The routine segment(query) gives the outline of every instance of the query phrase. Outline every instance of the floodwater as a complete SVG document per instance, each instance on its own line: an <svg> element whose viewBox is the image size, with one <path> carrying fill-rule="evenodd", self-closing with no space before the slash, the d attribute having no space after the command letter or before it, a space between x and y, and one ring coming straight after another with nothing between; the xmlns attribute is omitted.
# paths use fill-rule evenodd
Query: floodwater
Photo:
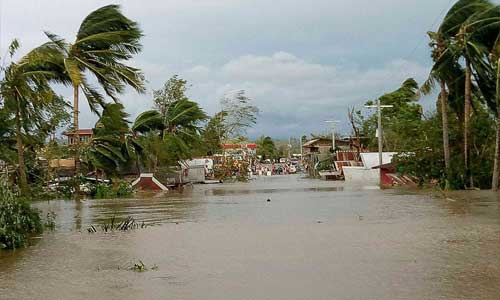
<svg viewBox="0 0 500 300"><path fill-rule="evenodd" d="M457 194L444 198L415 193L344 186L343 183L303 179L297 176L263 178L247 183L212 185L200 185L161 196L132 199L39 202L35 205L45 212L52 211L57 214L55 230L33 240L30 247L12 252L0 252L0 299L274 299L420 299L500 299L500 218L499 201L494 194L486 193ZM114 216L120 219L130 215L153 226L126 232L88 234L88 226L102 224ZM140 260L150 269L141 273L128 270Z"/></svg>

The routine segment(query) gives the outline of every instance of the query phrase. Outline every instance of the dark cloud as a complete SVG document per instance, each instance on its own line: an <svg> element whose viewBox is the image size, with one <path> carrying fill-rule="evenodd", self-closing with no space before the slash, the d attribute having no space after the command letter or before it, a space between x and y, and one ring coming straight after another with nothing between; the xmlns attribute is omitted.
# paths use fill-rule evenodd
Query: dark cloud
<svg viewBox="0 0 500 300"><path fill-rule="evenodd" d="M288 0L196 0L118 1L127 15L139 21L145 33L143 52L134 59L134 64L144 69L150 90L158 87L174 73L186 78L192 85L190 96L197 100L211 114L219 109L218 99L230 91L245 89L262 111L258 125L248 132L253 136L264 134L282 137L326 130L322 120L333 118L344 120L348 105L360 105L366 100L395 88L409 75L421 80L425 77L430 62L427 46L426 32L436 25L440 15L449 4L448 0L315 0L310 1ZM26 50L45 41L42 30L48 30L72 40L80 22L89 12L110 2L97 0L74 1L4 0L1 6L0 52L4 54L8 41L15 37L19 38ZM150 92L143 96L130 92L121 98L130 114L134 116L152 105ZM92 126L96 119L83 104L81 126ZM69 98L72 92L63 90ZM340 127L349 130L347 124Z"/></svg>

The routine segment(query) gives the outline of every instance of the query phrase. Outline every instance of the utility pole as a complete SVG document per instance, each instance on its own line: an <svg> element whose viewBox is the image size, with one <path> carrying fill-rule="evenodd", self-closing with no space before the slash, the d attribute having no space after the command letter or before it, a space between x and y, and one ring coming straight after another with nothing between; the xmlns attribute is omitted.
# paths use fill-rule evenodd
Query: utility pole
<svg viewBox="0 0 500 300"><path fill-rule="evenodd" d="M326 123L330 123L332 126L332 149L334 153L336 148L335 139L335 127L337 123L340 123L340 121L334 120L327 120L323 121Z"/></svg>
<svg viewBox="0 0 500 300"><path fill-rule="evenodd" d="M288 146L287 144L288 152L288 160L292 159L291 158L291 151L292 147L291 142L291 138L289 135Z"/></svg>
<svg viewBox="0 0 500 300"><path fill-rule="evenodd" d="M394 106L392 105L381 105L381 103L380 99L377 99L377 101L376 105L365 105L366 108L377 108L378 122L377 134L378 140L379 161L379 165L380 167L383 163L382 155L383 149L383 141L382 120L382 109L385 108L391 108ZM381 173L379 169L380 175ZM380 184L382 183L380 180Z"/></svg>
<svg viewBox="0 0 500 300"><path fill-rule="evenodd" d="M301 158L302 160L303 153L302 142L303 144L302 140L302 136L300 136L299 138L300 146L300 150Z"/></svg>

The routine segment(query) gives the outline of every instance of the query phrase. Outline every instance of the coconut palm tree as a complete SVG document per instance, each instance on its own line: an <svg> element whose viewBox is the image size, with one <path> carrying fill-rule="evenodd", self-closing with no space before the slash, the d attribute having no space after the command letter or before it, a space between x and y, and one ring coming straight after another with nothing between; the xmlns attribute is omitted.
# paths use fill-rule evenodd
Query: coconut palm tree
<svg viewBox="0 0 500 300"><path fill-rule="evenodd" d="M129 128L128 114L124 110L123 104L117 103L109 103L104 106L101 118L95 123L94 134L86 150L86 160L98 173L98 169L102 173L115 173L130 165L134 161L138 162L140 155L141 157L143 147L139 142L136 135Z"/></svg>
<svg viewBox="0 0 500 300"><path fill-rule="evenodd" d="M470 40L473 40L471 61L474 72L473 76L476 83L482 99L491 110L495 116L496 130L495 154L492 181L492 189L497 191L498 187L500 164L500 103L498 99L500 96L498 92L498 75L499 73L498 66L500 54L500 5L496 5L483 10L475 14L468 19L465 25L471 29Z"/></svg>
<svg viewBox="0 0 500 300"><path fill-rule="evenodd" d="M496 43L493 49L492 54L492 59L495 64L496 74L495 91L496 117L495 122L496 126L495 149L494 164L492 180L492 191L498 191L499 180L500 172L500 34L498 39L497 37Z"/></svg>
<svg viewBox="0 0 500 300"><path fill-rule="evenodd" d="M470 170L469 147L469 138L470 119L472 111L472 101L473 85L472 80L474 63L477 64L484 52L481 42L481 36L471 34L477 29L478 25L477 21L481 18L485 11L489 11L495 7L489 0L460 0L451 8L441 26L444 32L449 36L454 36L450 48L454 54L458 59L463 58L465 62L464 112L464 162L466 170L466 177L469 181L469 186L473 187L473 181L472 174Z"/></svg>
<svg viewBox="0 0 500 300"><path fill-rule="evenodd" d="M438 32L429 34L432 40L434 65L432 69L430 77L427 83L432 83L429 85L424 83L424 90L430 90L429 88L434 81L438 81L441 89L440 94L440 98L443 122L443 139L445 162L447 173L449 175L450 158L449 149L449 137L447 121L447 111L448 105L446 105L450 91L456 83L461 80L461 58L465 61L463 73L464 79L463 97L455 97L457 99L463 98L464 148L464 160L467 177L471 186L473 185L469 164L470 164L469 153L469 134L470 120L472 109L472 94L474 89L474 85L472 81L473 71L473 60L477 62L479 44L477 38L471 35L476 26L475 25L479 15L493 8L493 4L488 0L459 0L448 12L439 28ZM448 86L448 92L445 90Z"/></svg>
<svg viewBox="0 0 500 300"><path fill-rule="evenodd" d="M24 195L28 189L28 185L25 162L25 134L30 130L30 124L36 124L39 126L47 121L44 114L49 105L61 99L51 87L50 83L59 83L68 84L69 80L64 75L60 68L61 62L57 60L57 54L53 49L42 46L31 51L16 62L11 62L7 67L3 69L3 77L0 83L0 96L5 107L10 111L14 112L16 145L17 148L19 183L21 191ZM11 59L19 46L18 40L14 40L9 48L9 52Z"/></svg>
<svg viewBox="0 0 500 300"><path fill-rule="evenodd" d="M156 110L145 111L137 117L131 129L133 133L147 135L153 133L158 135L161 139L165 147L167 147L171 155L170 159L172 163L182 160L189 159L192 155L192 149L200 143L200 130L199 123L208 117L196 102L191 101L184 97L183 99L170 103L163 114Z"/></svg>
<svg viewBox="0 0 500 300"><path fill-rule="evenodd" d="M434 83L434 81L438 81L440 86L439 105L441 110L443 138L443 149L445 165L445 171L448 177L450 166L449 130L448 115L448 92L446 88L446 80L444 72L447 69L443 66L443 62L449 62L449 59L445 58L444 54L446 50L446 45L443 36L438 33L428 32L432 42L430 44L433 49L432 57L435 63L430 73L429 78L423 86L424 92L426 94L430 92Z"/></svg>
<svg viewBox="0 0 500 300"><path fill-rule="evenodd" d="M50 32L45 32L50 41L44 46L57 50L59 54L58 59L62 60L65 74L70 78L73 89L73 129L76 133L76 145L78 157L78 135L79 95L80 89L85 96L92 111L98 113L99 108L105 105L104 94L110 97L118 103L118 95L124 92L126 86L130 86L139 92L144 92L144 78L141 71L125 64L135 54L141 51L140 40L142 33L137 23L129 19L122 14L118 5L108 5L91 12L82 22L73 43L68 43L62 38ZM92 74L105 94L93 86L86 75Z"/></svg>

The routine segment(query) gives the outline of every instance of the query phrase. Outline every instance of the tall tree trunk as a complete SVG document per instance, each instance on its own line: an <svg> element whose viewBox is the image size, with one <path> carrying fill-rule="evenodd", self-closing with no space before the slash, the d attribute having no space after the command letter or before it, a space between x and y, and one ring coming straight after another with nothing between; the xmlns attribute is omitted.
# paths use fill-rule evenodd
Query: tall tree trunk
<svg viewBox="0 0 500 300"><path fill-rule="evenodd" d="M495 148L494 165L492 177L492 191L498 191L499 180L500 172L500 57L497 62L497 70L496 93L495 97L496 103L496 116L495 120L496 124L496 133Z"/></svg>
<svg viewBox="0 0 500 300"><path fill-rule="evenodd" d="M76 85L74 85L74 97L73 112L74 144L73 146L75 151L75 175L78 179L80 172L80 159L79 152L80 148L79 127L79 87ZM78 197L80 190L80 184L77 179L75 188L76 194L75 196Z"/></svg>
<svg viewBox="0 0 500 300"><path fill-rule="evenodd" d="M495 147L494 164L492 180L492 191L498 191L499 179L499 175L500 151L500 114L497 112L497 115L495 119L496 125L496 132ZM497 106L497 111L500 109Z"/></svg>
<svg viewBox="0 0 500 300"><path fill-rule="evenodd" d="M464 109L464 162L465 166L466 186L473 187L472 175L470 168L469 145L469 132L472 102L471 95L471 67L470 62L467 58L466 62L465 79Z"/></svg>
<svg viewBox="0 0 500 300"><path fill-rule="evenodd" d="M22 138L21 124L20 107L20 102L18 98L17 103L17 107L15 116L16 128L16 142L18 157L18 163L19 183L21 195L26 195L28 191L28 186L26 170L24 154L24 144Z"/></svg>
<svg viewBox="0 0 500 300"><path fill-rule="evenodd" d="M76 133L79 128L79 90L78 86L73 86L74 90L74 103L73 108L74 106L73 115L73 126Z"/></svg>
<svg viewBox="0 0 500 300"><path fill-rule="evenodd" d="M441 89L441 94L440 98L442 119L443 141L444 157L445 163L446 181L449 177L450 167L450 158L449 137L448 114L448 95L446 90L446 86L444 81L440 81Z"/></svg>

